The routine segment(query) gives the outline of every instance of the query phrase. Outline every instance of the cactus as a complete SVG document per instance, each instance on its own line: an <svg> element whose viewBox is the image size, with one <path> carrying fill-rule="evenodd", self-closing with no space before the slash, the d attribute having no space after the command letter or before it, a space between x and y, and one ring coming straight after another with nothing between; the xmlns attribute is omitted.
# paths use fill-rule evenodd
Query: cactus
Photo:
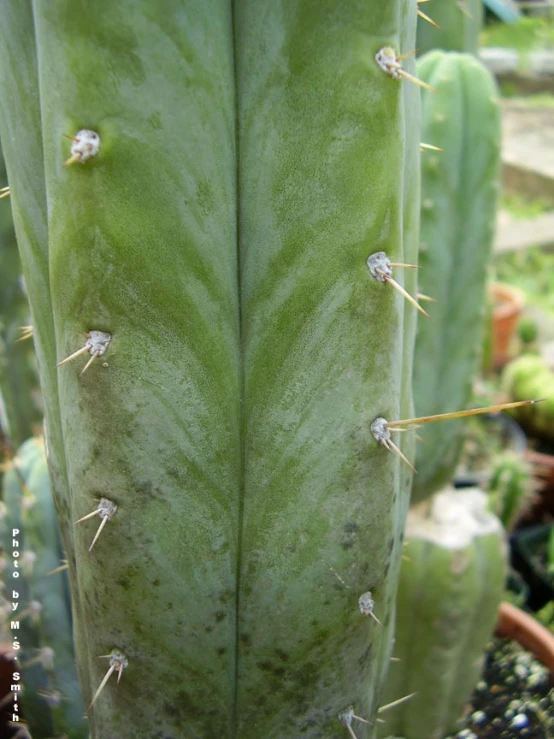
<svg viewBox="0 0 554 739"><path fill-rule="evenodd" d="M529 504L534 495L533 479L531 465L520 455L509 451L497 456L493 461L491 477L488 486L490 509L500 520L506 530L511 531L525 506Z"/></svg>
<svg viewBox="0 0 554 739"><path fill-rule="evenodd" d="M428 305L431 321L419 319L414 362L414 399L417 415L440 414L467 407L471 396L473 378L479 367L479 357L484 329L487 271L494 235L500 169L500 119L495 83L490 73L470 55L435 51L423 56L418 63L418 75L438 91L433 95L424 91L422 105L422 139L427 144L439 147L443 151L426 151L422 158L422 196L420 262L420 290L437 301ZM418 471L412 491L413 500L420 500L449 483L457 463L462 443L463 421L449 421L448 424L432 424L422 429L423 443L419 446L415 465Z"/></svg>
<svg viewBox="0 0 554 739"><path fill-rule="evenodd" d="M376 418L398 418L410 413L415 308L393 289L392 264L417 261L419 206L419 91L410 82L414 61L397 57L415 48L415 0L277 3L267 0L166 2L158 9L145 0L99 1L92 12L85 0L20 0L0 5L1 58L11 61L0 73L3 104L0 117L16 225L35 326L55 498L69 564L79 675L89 709L91 737L304 737L369 736L374 718L390 654L393 607L411 473L395 450L410 458L412 442L406 433L394 446L388 431L376 438L370 429ZM395 268L395 281L413 296L416 276ZM375 274L367 258L385 252Z"/></svg>
<svg viewBox="0 0 554 739"><path fill-rule="evenodd" d="M7 418L7 428L2 428L13 444L18 446L33 433L34 429L42 420L42 412L40 408L36 362L31 341L20 342L21 335L20 328L28 324L29 308L22 281L21 266L14 231L9 198L0 198L0 392L3 399ZM0 183L7 181L3 158L0 151Z"/></svg>
<svg viewBox="0 0 554 739"><path fill-rule="evenodd" d="M423 53L436 49L451 51L466 52L476 55L479 47L479 35L483 26L484 10L482 0L435 0L428 5L424 6L427 13L437 25L434 27L422 18L418 19L417 38L417 48Z"/></svg>
<svg viewBox="0 0 554 739"><path fill-rule="evenodd" d="M4 495L5 513L2 522L2 540L5 551L12 552L12 537L19 542L19 577L14 579L14 566L5 568L6 582L9 595L14 588L20 596L15 602L19 609L9 615L12 625L15 619L19 625L16 635L21 645L18 656L22 674L22 708L29 727L36 739L65 736L69 739L85 739L88 735L88 723L83 717L84 705L79 691L73 646L71 614L67 573L62 571L49 578L48 573L58 567L63 556L58 525L56 519L43 443L38 439L29 439L19 450L4 480Z"/></svg>
<svg viewBox="0 0 554 739"><path fill-rule="evenodd" d="M533 354L524 354L506 365L502 373L501 384L504 392L516 401L530 393L543 401L527 408L519 408L513 411L514 416L524 429L549 441L554 441L554 371L543 357Z"/></svg>
<svg viewBox="0 0 554 739"><path fill-rule="evenodd" d="M457 490L450 488L409 509L406 531L406 558L403 562L397 600L397 630L394 655L398 662L391 665L385 698L415 694L412 699L381 716L385 720L380 736L401 736L405 739L440 739L456 728L456 724L481 674L485 646L493 633L507 573L507 549L500 521L487 510L487 495L476 488Z"/></svg>

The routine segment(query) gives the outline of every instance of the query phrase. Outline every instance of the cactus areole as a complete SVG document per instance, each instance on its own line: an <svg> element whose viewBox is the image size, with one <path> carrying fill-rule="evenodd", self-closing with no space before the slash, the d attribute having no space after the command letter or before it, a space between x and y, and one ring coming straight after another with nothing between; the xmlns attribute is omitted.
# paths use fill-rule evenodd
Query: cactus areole
<svg viewBox="0 0 554 739"><path fill-rule="evenodd" d="M86 0L6 0L0 7L0 123L17 232L33 316L45 403L50 471L69 565L78 669L93 737L212 738L370 737L391 652L393 607L412 472L397 454L376 441L369 429L375 418L402 418L411 412L411 364L416 310L391 284L371 278L367 257L382 250L395 262L417 262L419 203L419 89L405 76L389 76L375 60L382 48L399 55L415 49L416 0L171 0L158 4L143 0L97 0L92 11ZM410 296L416 294L415 269L396 276ZM397 434L395 445L413 460L412 434ZM360 612L359 598L370 592L374 619ZM352 727L341 719L352 705ZM413 57L401 63L413 75Z"/></svg>

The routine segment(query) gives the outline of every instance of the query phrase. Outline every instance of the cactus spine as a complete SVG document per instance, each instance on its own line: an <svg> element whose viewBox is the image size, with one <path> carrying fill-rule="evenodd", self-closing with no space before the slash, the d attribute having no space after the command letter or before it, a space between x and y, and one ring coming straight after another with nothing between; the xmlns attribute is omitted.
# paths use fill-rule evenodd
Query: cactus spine
<svg viewBox="0 0 554 739"><path fill-rule="evenodd" d="M47 573L59 567L63 553L50 485L48 469L42 439L29 439L19 450L11 468L6 474L4 484L5 515L2 522L3 546L8 553L12 551L12 531L18 528L19 577L14 580L12 568L5 569L8 594L14 587L19 593L18 610L10 613L9 620L19 622L18 635L22 649L18 654L22 675L22 702L24 714L33 736L39 739L63 735L71 739L85 739L88 735L88 724L84 716L84 706L78 686L73 645L69 585L66 572L60 572L50 578Z"/></svg>
<svg viewBox="0 0 554 739"><path fill-rule="evenodd" d="M1 75L1 90L12 103L1 111L0 128L11 141L6 154L33 312L45 318L35 328L45 361L43 382L56 500L69 559L80 675L85 696L95 702L90 715L91 737L153 735L168 737L333 737L351 732L349 707L373 722L390 653L390 628L411 471L375 440L369 426L379 416L396 418L409 412L414 310L390 285L373 279L365 260L380 250L399 263L417 260L419 97L392 62L389 71L375 61L380 49L414 50L416 2L406 0L335 3L201 0L186 3L169 0L159 12L148 1L98 2L93 14L85 2L38 1L4 4L0 10L3 56L16 66ZM360 613L359 597L370 591L382 626ZM26 115L36 127L28 143L15 135ZM53 371L54 364L83 348L83 355ZM396 276L413 295L415 276ZM372 733L368 724L356 725L358 739ZM72 529L70 523L91 513L99 514ZM88 548L99 525L104 527L91 553ZM112 654L107 667L98 657Z"/></svg>
<svg viewBox="0 0 554 739"><path fill-rule="evenodd" d="M493 242L499 186L500 148L500 119L494 79L482 65L469 55L434 51L421 58L418 63L418 75L438 91L433 95L424 91L422 107L422 138L425 143L438 147L443 151L426 151L422 158L422 193L420 263L420 290L438 301L427 305L432 321L419 320L414 361L414 398L417 415L439 414L467 407L471 396L473 378L479 368L479 355L484 327L487 270ZM430 424L421 430L424 441L418 448L412 499L418 501L450 482L457 462L462 441L463 421L450 421L446 424Z"/></svg>
<svg viewBox="0 0 554 739"><path fill-rule="evenodd" d="M433 26L422 19L418 19L417 38L417 48L424 53L434 49L439 49L477 54L479 45L479 35L483 26L484 14L483 0L436 0L423 6L426 12L439 27Z"/></svg>
<svg viewBox="0 0 554 739"><path fill-rule="evenodd" d="M445 489L430 500L411 507L406 528L406 559L403 563L397 600L397 625L394 655L399 661L391 666L384 700L415 693L413 699L382 717L386 719L381 736L401 736L405 739L440 739L454 730L482 670L484 649L494 629L499 604L503 595L507 570L507 550L500 521L487 511L488 501L486 494L476 488L463 490Z"/></svg>

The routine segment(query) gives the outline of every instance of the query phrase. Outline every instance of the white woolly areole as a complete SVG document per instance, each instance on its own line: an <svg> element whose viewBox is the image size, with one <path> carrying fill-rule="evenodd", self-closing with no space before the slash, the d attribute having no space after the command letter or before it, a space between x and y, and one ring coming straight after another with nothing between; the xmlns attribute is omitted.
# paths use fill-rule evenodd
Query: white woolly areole
<svg viewBox="0 0 554 739"><path fill-rule="evenodd" d="M429 501L413 506L408 515L405 536L406 540L415 539L426 540L449 549L462 549L468 547L475 538L496 533L502 533L503 529L500 520L488 510L488 496L478 488L466 488L457 490L449 487L438 493Z"/></svg>
<svg viewBox="0 0 554 739"><path fill-rule="evenodd" d="M98 356L102 356L109 346L111 339L111 335L106 332L95 330L91 330L87 335L86 347L91 355L95 354Z"/></svg>
<svg viewBox="0 0 554 739"><path fill-rule="evenodd" d="M71 156L77 156L79 162L83 163L97 154L100 146L100 136L95 131L84 129L76 133L70 149Z"/></svg>
<svg viewBox="0 0 554 739"><path fill-rule="evenodd" d="M375 58L380 68L389 75L395 79L400 79L400 75L399 72L402 68L401 62L397 58L395 50L391 47L384 47L378 51Z"/></svg>
<svg viewBox="0 0 554 739"><path fill-rule="evenodd" d="M386 424L388 423L386 419L382 417L378 417L371 423L370 429L376 441L382 444L386 444L386 442L391 440L391 433Z"/></svg>
<svg viewBox="0 0 554 739"><path fill-rule="evenodd" d="M370 255L367 259L367 264L373 278L383 283L386 281L386 277L391 277L392 273L392 266L390 260L384 250Z"/></svg>

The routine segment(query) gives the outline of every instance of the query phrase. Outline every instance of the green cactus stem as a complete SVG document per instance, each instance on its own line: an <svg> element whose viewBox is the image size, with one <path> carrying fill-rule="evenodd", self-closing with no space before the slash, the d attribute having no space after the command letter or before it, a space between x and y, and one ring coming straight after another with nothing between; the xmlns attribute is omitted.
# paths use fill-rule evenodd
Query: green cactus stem
<svg viewBox="0 0 554 739"><path fill-rule="evenodd" d="M417 48L423 53L437 49L470 53L476 55L479 47L479 35L483 26L484 14L483 0L434 0L423 5L423 10L437 25L433 25L421 17L418 19L417 36Z"/></svg>
<svg viewBox="0 0 554 739"><path fill-rule="evenodd" d="M507 572L507 549L501 522L487 510L488 496L477 488L457 490L447 488L410 509L406 530L406 545L397 600L397 619L394 654L396 660L390 668L384 699L391 700L415 693L412 699L383 714L384 723L379 731L381 736L401 736L405 739L439 739L454 730L481 672L484 649L494 630Z"/></svg>
<svg viewBox="0 0 554 739"><path fill-rule="evenodd" d="M421 58L418 63L418 75L437 90L437 94L423 93L422 136L424 142L439 147L442 151L425 151L422 155L422 193L419 289L437 301L425 305L432 320L419 320L414 361L414 398L417 415L440 414L466 408L471 398L473 378L479 367L484 321L487 270L493 242L499 186L500 144L500 118L495 82L489 72L470 55L435 51ZM422 430L423 443L419 446L415 464L418 474L414 481L412 496L415 501L423 499L451 480L461 450L463 422L454 420L443 424L431 424Z"/></svg>
<svg viewBox="0 0 554 739"><path fill-rule="evenodd" d="M530 504L535 494L531 464L520 455L513 452L506 452L501 454L493 461L491 477L488 486L490 509L501 521L506 530L511 531L525 507Z"/></svg>
<svg viewBox="0 0 554 739"><path fill-rule="evenodd" d="M382 250L393 262L416 263L419 238L419 90L412 80L414 59L399 57L415 48L416 4L413 0L322 2L311 0L169 0L159 7L145 0L99 1L92 12L85 0L23 0L0 6L0 49L11 68L0 72L3 105L0 114L18 235L39 342L54 490L70 572L80 679L89 709L91 737L270 737L333 738L350 730L339 718L351 704L357 715L373 723L390 655L394 602L411 474L399 458L374 440L369 427L376 417L399 418L410 414L415 308L389 284L371 278L368 256ZM410 295L416 294L416 273L408 270L396 279ZM379 623L361 612L358 599L369 591ZM358 722L357 739L372 735L371 725ZM411 458L414 444L407 433L400 450Z"/></svg>

